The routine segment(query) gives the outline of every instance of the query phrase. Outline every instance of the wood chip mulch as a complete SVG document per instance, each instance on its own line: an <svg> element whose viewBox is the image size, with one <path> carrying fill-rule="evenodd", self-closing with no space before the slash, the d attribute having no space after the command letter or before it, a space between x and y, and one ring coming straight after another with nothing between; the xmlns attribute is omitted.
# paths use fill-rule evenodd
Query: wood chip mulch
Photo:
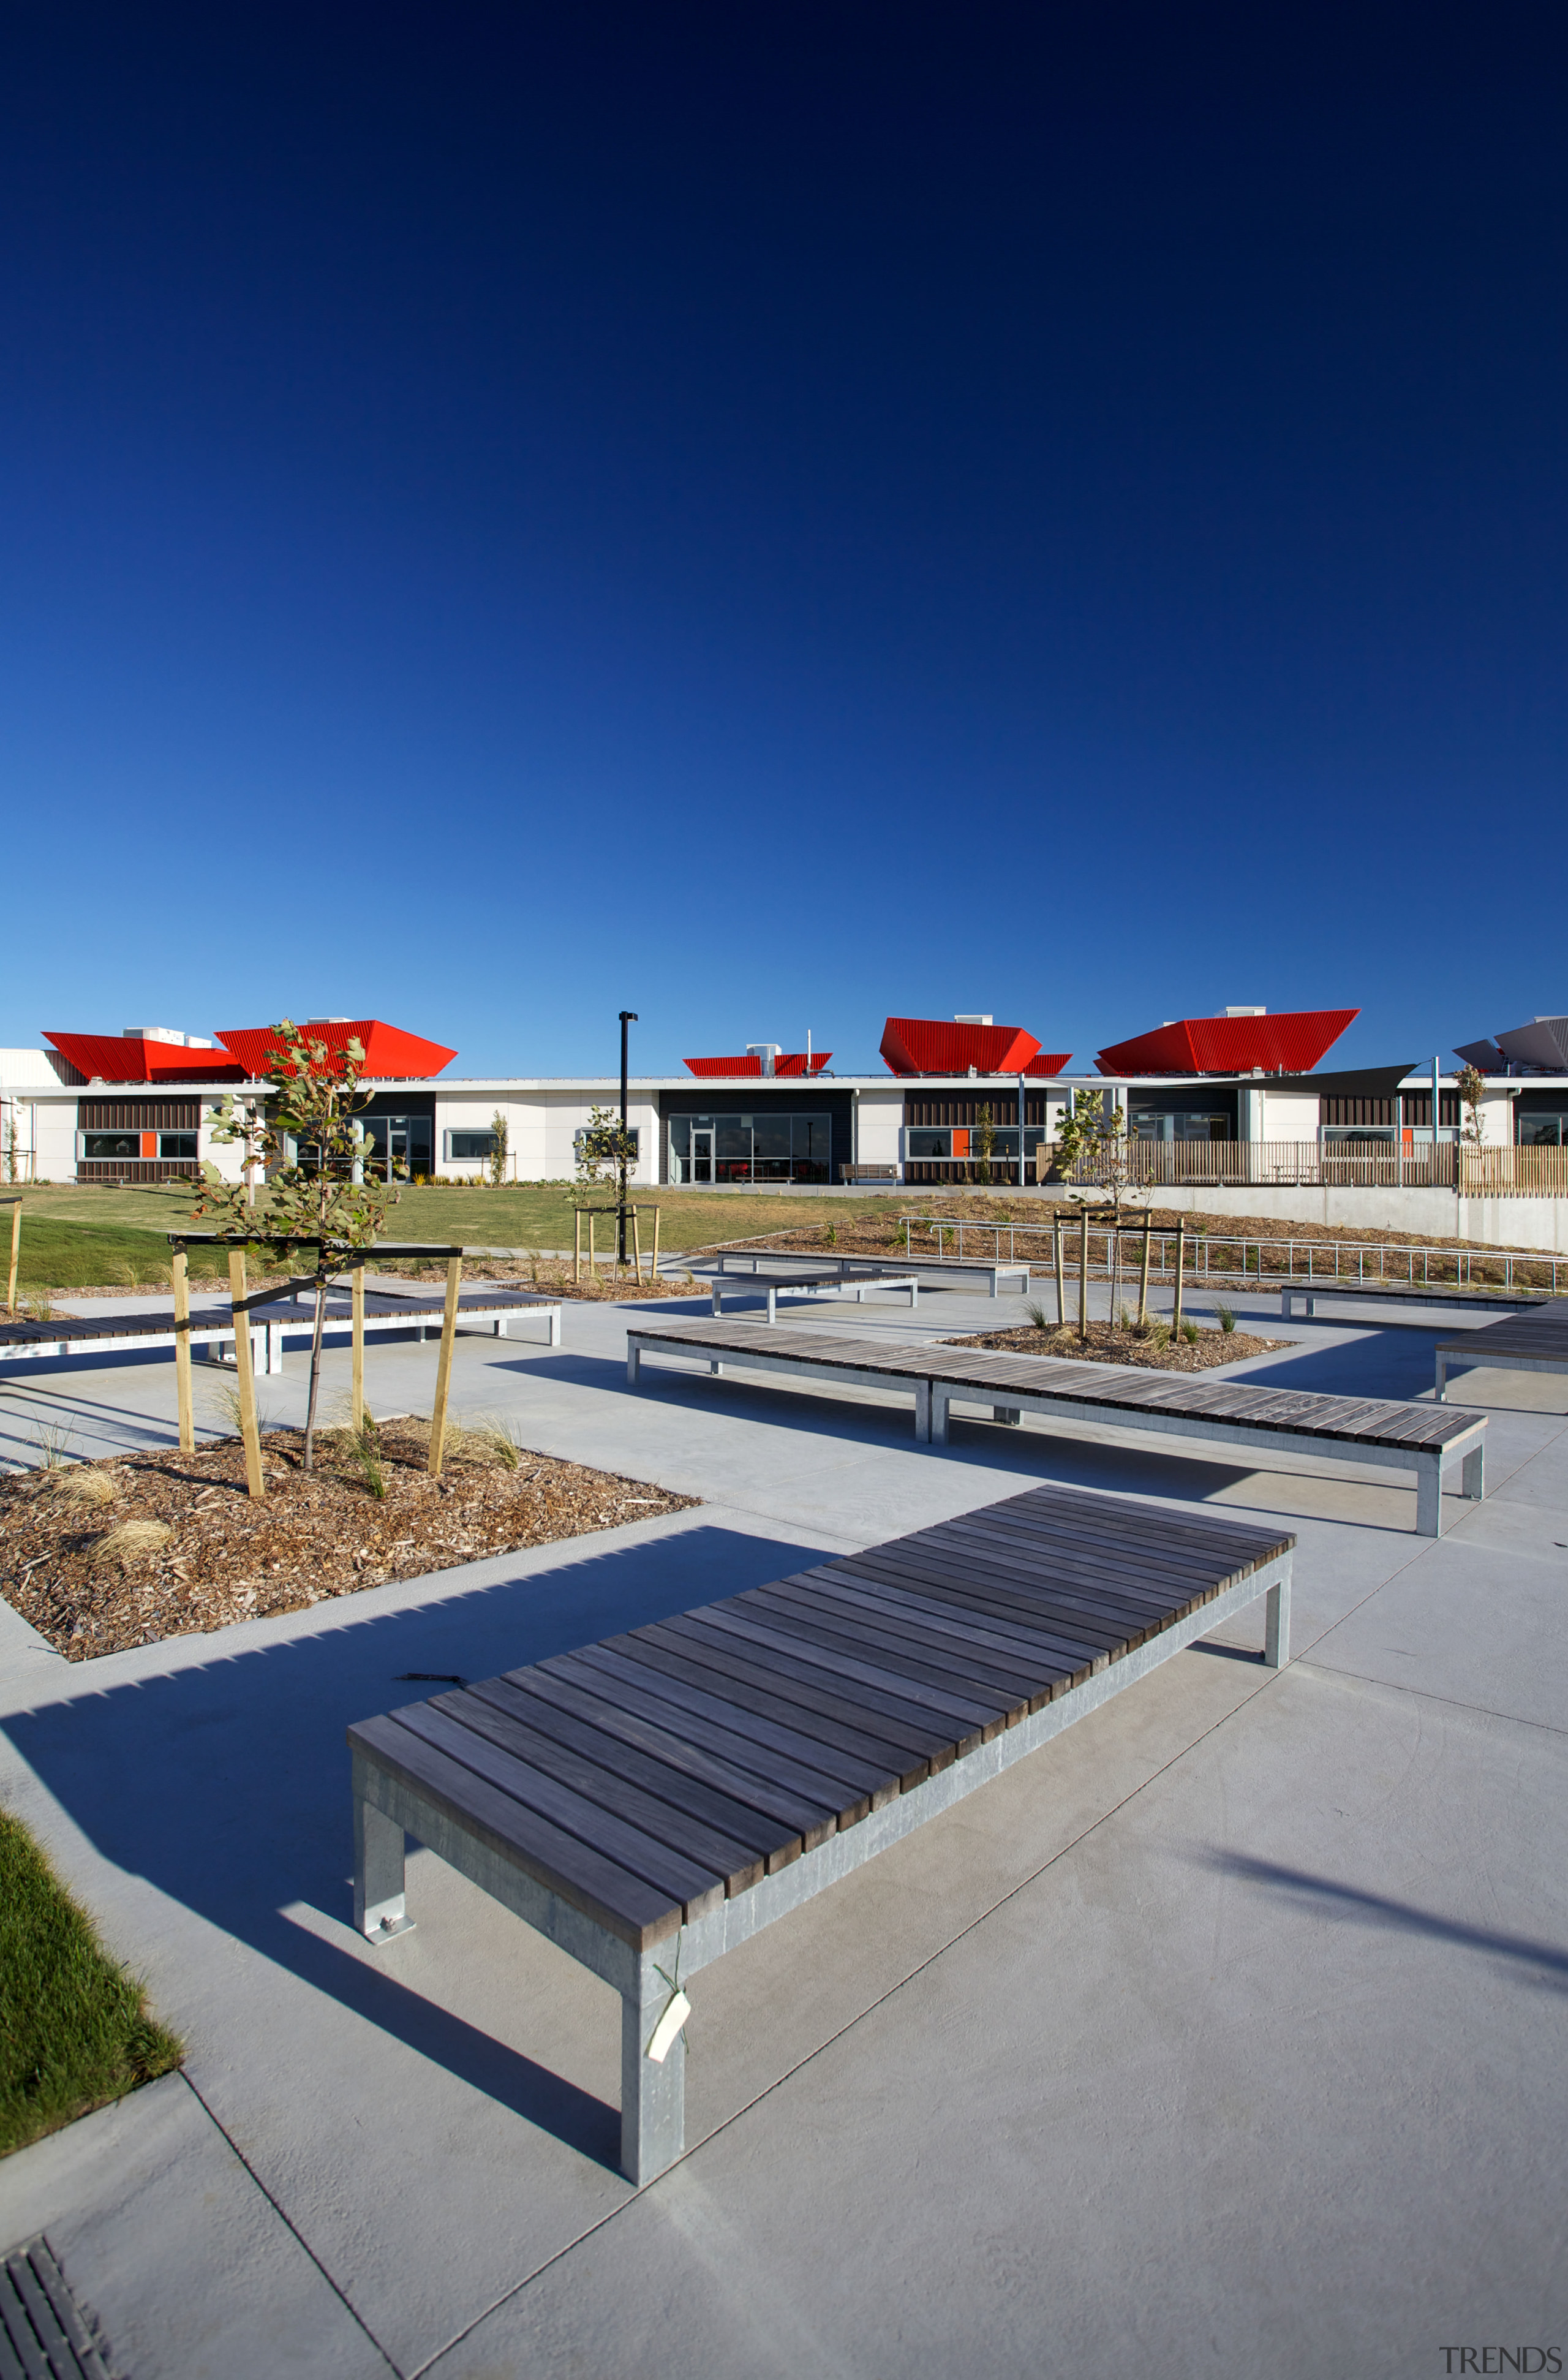
<svg viewBox="0 0 1568 2380"><path fill-rule="evenodd" d="M247 1496L242 1447L231 1438L186 1454L164 1451L0 1477L0 1595L68 1659L79 1660L312 1606L322 1600L690 1507L701 1500L511 1446L516 1468L499 1453L495 1435L470 1428L448 1434L440 1479L428 1475L428 1423L385 1420L379 1429L383 1497L373 1496L334 1432L317 1432L315 1472L302 1472L302 1432L280 1427L262 1434L266 1498L255 1503ZM112 1531L128 1522L168 1526L164 1544L93 1560ZM103 1503L83 1499L100 1480L112 1491Z"/></svg>
<svg viewBox="0 0 1568 2380"><path fill-rule="evenodd" d="M1109 1323L1091 1320L1088 1345L1081 1340L1076 1324L1044 1330L1027 1327L945 1341L942 1344L1137 1366L1170 1372L1197 1372L1290 1346L1297 1342L1258 1337L1238 1330L1200 1330L1193 1341L1167 1339L1161 1346L1157 1337L1124 1330L1112 1331Z"/></svg>

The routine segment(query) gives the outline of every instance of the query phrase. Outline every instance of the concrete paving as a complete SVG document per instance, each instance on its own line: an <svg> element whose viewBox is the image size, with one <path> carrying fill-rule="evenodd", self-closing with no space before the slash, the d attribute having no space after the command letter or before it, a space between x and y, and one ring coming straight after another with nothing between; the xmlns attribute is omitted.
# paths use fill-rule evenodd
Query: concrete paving
<svg viewBox="0 0 1568 2380"><path fill-rule="evenodd" d="M1492 1412L1486 1504L1446 1500L1442 1539L1416 1539L1404 1486L1296 1461L1281 1470L1120 1435L957 1421L949 1451L918 1449L905 1402L658 1369L626 1390L623 1308L571 1306L562 1350L466 1337L455 1370L459 1409L506 1415L530 1444L701 1494L702 1508L225 1632L71 1667L0 1605L0 1790L28 1817L188 2047L183 2071L0 2165L0 2250L45 2228L75 2289L97 2312L130 2380L255 2374L622 2375L1191 2374L1427 2374L1451 2344L1568 2345L1562 2051L1568 1919L1560 1848L1568 1758L1568 1431L1559 1381L1469 1373L1463 1398ZM697 1979L684 2162L640 2195L616 2174L619 2014L610 1993L423 1851L408 1867L415 1931L375 1953L349 1927L346 1722L417 1694L407 1670L482 1676L992 1500L1039 1478L1280 1519L1299 1532L1293 1665L1263 1671L1251 1621L1221 1632ZM87 1452L170 1440L173 1367L124 1362L34 1368L0 1382L0 1460L31 1460L43 1427ZM1234 1299L1244 1321L1293 1344L1245 1368L1303 1386L1429 1396L1433 1330L1284 1324L1266 1298ZM429 1410L434 1347L374 1343L366 1365L372 1407ZM942 1293L921 1301L920 1336L1022 1319L1016 1305ZM843 1327L910 1336L911 1317L893 1304L845 1308ZM303 1358L263 1387L279 1419L301 1409ZM342 1392L347 1357L327 1356L328 1398Z"/></svg>

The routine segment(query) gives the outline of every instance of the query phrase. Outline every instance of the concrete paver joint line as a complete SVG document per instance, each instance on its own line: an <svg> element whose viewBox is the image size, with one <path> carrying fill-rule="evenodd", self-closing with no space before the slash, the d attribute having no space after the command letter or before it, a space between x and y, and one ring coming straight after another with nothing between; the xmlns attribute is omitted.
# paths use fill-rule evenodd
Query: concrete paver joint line
<svg viewBox="0 0 1568 2380"><path fill-rule="evenodd" d="M246 2155L184 2068L180 2069L180 2077L258 2192L310 2262L395 2380L409 2380L409 2376L396 2364L336 2278Z"/></svg>

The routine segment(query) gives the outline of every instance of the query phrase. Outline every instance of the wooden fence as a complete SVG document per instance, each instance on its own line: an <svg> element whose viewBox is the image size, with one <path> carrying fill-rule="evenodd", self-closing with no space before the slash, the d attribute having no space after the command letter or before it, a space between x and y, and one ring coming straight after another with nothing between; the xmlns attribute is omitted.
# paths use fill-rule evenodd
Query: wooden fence
<svg viewBox="0 0 1568 2380"><path fill-rule="evenodd" d="M1135 1186L1443 1188L1468 1197L1568 1197L1568 1149L1511 1146L1474 1148L1453 1142L1431 1144L1135 1141L1126 1144L1130 1180ZM1076 1185L1093 1186L1102 1179L1092 1160L1076 1165L1066 1177ZM1054 1145L1045 1144L1037 1153L1037 1180L1043 1180L1055 1160Z"/></svg>

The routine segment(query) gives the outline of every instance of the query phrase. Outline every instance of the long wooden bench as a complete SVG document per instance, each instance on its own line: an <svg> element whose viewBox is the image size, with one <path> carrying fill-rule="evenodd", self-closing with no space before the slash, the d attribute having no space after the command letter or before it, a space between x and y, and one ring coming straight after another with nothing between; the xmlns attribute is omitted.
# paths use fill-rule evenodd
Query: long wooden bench
<svg viewBox="0 0 1568 2380"><path fill-rule="evenodd" d="M1282 1318L1295 1318L1297 1300L1305 1316L1313 1317L1318 1304L1380 1304L1386 1305L1507 1314L1551 1302L1547 1292L1474 1290L1449 1285L1434 1286L1418 1283L1359 1282L1358 1281L1283 1282L1281 1292Z"/></svg>
<svg viewBox="0 0 1568 2380"><path fill-rule="evenodd" d="M1458 1464L1463 1496L1477 1500L1484 1494L1484 1417L1439 1412L1434 1406L1258 1387L1249 1383L948 1346L857 1340L845 1333L741 1322L682 1320L627 1329L627 1378L637 1386L644 1355L669 1354L701 1359L711 1370L772 1371L843 1385L908 1390L914 1398L917 1439L943 1445L953 1404L989 1406L994 1420L1016 1424L1025 1409L1051 1417L1318 1456L1416 1473L1418 1533L1440 1535L1443 1474Z"/></svg>
<svg viewBox="0 0 1568 2380"><path fill-rule="evenodd" d="M1440 1404L1445 1398L1449 1372L1461 1367L1482 1367L1545 1374L1568 1372L1568 1298L1550 1301L1541 1311L1505 1318L1489 1326L1440 1344L1436 1351L1436 1395Z"/></svg>
<svg viewBox="0 0 1568 2380"><path fill-rule="evenodd" d="M24 1317L0 1318L0 1363L87 1355L167 1353L176 1345L173 1307L88 1318L57 1314L45 1322ZM528 1313L547 1322L550 1345L561 1344L561 1304L529 1293L476 1290L460 1295L458 1326L489 1325L497 1336L505 1336L511 1322ZM249 1305L252 1359L257 1371L282 1373L285 1337L311 1331L314 1305L294 1305L286 1292L277 1300ZM366 1333L440 1329L444 1309L441 1298L367 1290L365 1301ZM189 1343L217 1356L235 1341L236 1324L227 1301L190 1310ZM351 1316L347 1296L328 1295L325 1324L328 1333L349 1330Z"/></svg>
<svg viewBox="0 0 1568 2380"><path fill-rule="evenodd" d="M711 1277L711 1312L721 1315L723 1297L765 1295L769 1324L776 1323L779 1296L809 1298L832 1295L844 1298L853 1287L855 1303L863 1304L868 1292L907 1292L911 1312L918 1306L918 1281L907 1273L847 1278L835 1269L825 1269L783 1272L765 1271L756 1268L747 1271L721 1272Z"/></svg>
<svg viewBox="0 0 1568 2380"><path fill-rule="evenodd" d="M768 1248L760 1250L724 1250L717 1253L716 1261L720 1273L764 1269L783 1278L790 1271L835 1271L840 1281L885 1279L903 1284L912 1277L922 1285L943 1287L961 1286L970 1280L984 1281L991 1299L1003 1294L1027 1294L1031 1270L1027 1260L918 1257L897 1258L851 1255L834 1257L821 1253Z"/></svg>
<svg viewBox="0 0 1568 2380"><path fill-rule="evenodd" d="M1259 1597L1266 1598L1264 1661L1277 1669L1288 1661L1292 1536L1121 1499L1044 1486L914 1535L352 1727L356 1926L376 1945L406 1933L405 1839L411 1835L609 1984L622 1997L622 2170L639 2186L667 2168L684 2149L684 2007L675 1993L721 1955L805 1902Z"/></svg>

